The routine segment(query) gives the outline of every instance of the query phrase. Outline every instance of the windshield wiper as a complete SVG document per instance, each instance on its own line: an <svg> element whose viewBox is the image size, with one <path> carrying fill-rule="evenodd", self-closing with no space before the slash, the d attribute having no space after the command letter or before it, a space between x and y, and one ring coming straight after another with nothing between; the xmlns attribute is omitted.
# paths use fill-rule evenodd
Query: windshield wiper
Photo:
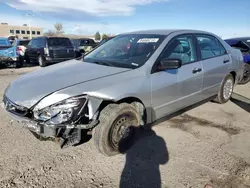
<svg viewBox="0 0 250 188"><path fill-rule="evenodd" d="M111 64L106 62L100 61L97 61L93 62L93 63L101 65L112 66L114 65Z"/></svg>

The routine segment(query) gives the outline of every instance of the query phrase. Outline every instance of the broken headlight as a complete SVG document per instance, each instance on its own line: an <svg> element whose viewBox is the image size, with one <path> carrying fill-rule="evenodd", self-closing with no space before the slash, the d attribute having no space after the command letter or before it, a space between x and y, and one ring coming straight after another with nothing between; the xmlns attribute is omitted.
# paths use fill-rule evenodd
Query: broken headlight
<svg viewBox="0 0 250 188"><path fill-rule="evenodd" d="M47 124L56 125L66 123L68 123L76 119L81 109L83 109L84 106L86 102L86 98L84 97L74 97L62 101L45 108L41 110L35 111L34 112L34 118L38 120L39 121L44 122Z"/></svg>

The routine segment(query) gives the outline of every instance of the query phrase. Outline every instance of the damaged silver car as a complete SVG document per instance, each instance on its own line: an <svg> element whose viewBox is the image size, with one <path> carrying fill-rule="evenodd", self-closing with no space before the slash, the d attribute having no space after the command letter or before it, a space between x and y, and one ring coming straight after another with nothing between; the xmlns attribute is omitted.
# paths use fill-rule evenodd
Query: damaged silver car
<svg viewBox="0 0 250 188"><path fill-rule="evenodd" d="M230 99L235 85L241 80L243 73L243 58L240 51L232 48L216 35L207 32L190 30L150 30L120 34L86 55L82 61L72 60L44 68L21 76L9 85L4 94L4 103L6 111L13 117L34 133L39 138L51 138L59 141L61 147L71 146L79 144L84 136L92 135L96 145L100 152L108 156L119 154L121 141L128 141L132 138L134 127L143 126L165 116L203 100L214 96L215 100L220 103L225 103Z"/></svg>

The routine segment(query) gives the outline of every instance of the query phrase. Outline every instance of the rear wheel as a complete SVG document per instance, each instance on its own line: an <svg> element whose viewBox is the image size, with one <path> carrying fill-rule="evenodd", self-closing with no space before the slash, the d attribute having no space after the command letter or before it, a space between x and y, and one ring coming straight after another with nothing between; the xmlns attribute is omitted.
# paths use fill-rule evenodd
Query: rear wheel
<svg viewBox="0 0 250 188"><path fill-rule="evenodd" d="M214 101L219 103L222 104L223 104L229 101L232 95L234 87L234 79L232 75L233 74L228 74L223 80L216 98Z"/></svg>
<svg viewBox="0 0 250 188"><path fill-rule="evenodd" d="M120 104L110 104L105 107L100 113L99 119L100 123L93 131L93 136L95 144L99 151L103 154L107 156L112 156L117 154L132 145L134 132L135 131L135 127L139 127L140 123L140 115L137 111L134 106L126 103Z"/></svg>
<svg viewBox="0 0 250 188"><path fill-rule="evenodd" d="M19 58L16 63L16 68L20 68L23 67L24 58L21 56L19 56Z"/></svg>
<svg viewBox="0 0 250 188"><path fill-rule="evenodd" d="M250 80L250 64L245 63L244 68L244 72L242 80L241 79L240 84L245 84L249 82Z"/></svg>
<svg viewBox="0 0 250 188"><path fill-rule="evenodd" d="M46 66L46 62L42 56L40 54L38 57L38 62L40 66L41 67L45 67Z"/></svg>

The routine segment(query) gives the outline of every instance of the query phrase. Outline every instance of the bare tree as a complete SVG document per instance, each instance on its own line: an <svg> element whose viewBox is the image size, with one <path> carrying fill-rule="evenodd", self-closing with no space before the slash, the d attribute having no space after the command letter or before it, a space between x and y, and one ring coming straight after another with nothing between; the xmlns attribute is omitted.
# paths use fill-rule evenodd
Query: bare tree
<svg viewBox="0 0 250 188"><path fill-rule="evenodd" d="M50 30L49 31L44 33L45 36L56 36L56 33L54 31Z"/></svg>
<svg viewBox="0 0 250 188"><path fill-rule="evenodd" d="M63 25L61 23L57 23L53 26L55 27L55 32L57 36L59 36L63 34L64 33L63 29Z"/></svg>

